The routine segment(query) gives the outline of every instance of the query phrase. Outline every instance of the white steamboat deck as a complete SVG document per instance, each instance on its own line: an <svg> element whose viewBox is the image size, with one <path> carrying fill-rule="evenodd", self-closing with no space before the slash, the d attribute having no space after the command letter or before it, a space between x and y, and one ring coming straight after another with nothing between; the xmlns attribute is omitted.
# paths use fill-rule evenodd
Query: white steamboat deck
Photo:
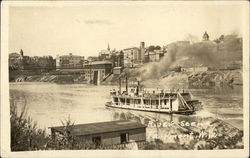
<svg viewBox="0 0 250 158"><path fill-rule="evenodd" d="M176 94L176 96L174 97L164 97L160 98L156 97L150 98L152 97L144 97L134 96L132 97L128 95L112 95L113 99L113 101L107 103L106 106L109 107L124 109L136 110L153 112L164 113L169 113L167 114L176 113L181 114L181 113L185 114L189 114L194 112L194 108L191 106L187 104L187 103L181 95L182 94Z"/></svg>
<svg viewBox="0 0 250 158"><path fill-rule="evenodd" d="M139 82L138 80L138 85L134 88L128 89L127 84L127 77L126 80L126 90L124 91L121 90L121 79L119 85L119 90L112 89L110 92L112 98L112 102L107 102L106 105L108 107L124 109L144 111L161 113L165 113L169 114L173 113L180 114L192 114L196 109L196 104L198 104L201 102L192 100L191 97L190 93L178 89L176 90L167 90L161 89L151 90L141 87Z"/></svg>

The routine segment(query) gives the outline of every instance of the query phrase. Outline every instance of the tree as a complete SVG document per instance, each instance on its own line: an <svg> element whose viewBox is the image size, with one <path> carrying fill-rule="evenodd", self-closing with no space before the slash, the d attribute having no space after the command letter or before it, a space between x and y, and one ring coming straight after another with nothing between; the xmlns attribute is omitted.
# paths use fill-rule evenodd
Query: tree
<svg viewBox="0 0 250 158"><path fill-rule="evenodd" d="M46 148L46 145L49 138L45 135L45 130L39 129L37 127L37 123L33 121L30 117L26 117L27 112L26 101L25 103L21 110L20 114L18 114L17 106L16 106L15 102L11 101L10 104L10 113L11 119L10 117L11 125L11 150L14 151L22 151L35 150L42 149L42 150Z"/></svg>
<svg viewBox="0 0 250 158"><path fill-rule="evenodd" d="M152 45L148 47L149 52L150 51L154 51L155 50L155 46Z"/></svg>
<svg viewBox="0 0 250 158"><path fill-rule="evenodd" d="M224 41L224 35L221 35L219 38L220 41Z"/></svg>
<svg viewBox="0 0 250 158"><path fill-rule="evenodd" d="M155 50L160 50L161 48L158 44L155 48Z"/></svg>

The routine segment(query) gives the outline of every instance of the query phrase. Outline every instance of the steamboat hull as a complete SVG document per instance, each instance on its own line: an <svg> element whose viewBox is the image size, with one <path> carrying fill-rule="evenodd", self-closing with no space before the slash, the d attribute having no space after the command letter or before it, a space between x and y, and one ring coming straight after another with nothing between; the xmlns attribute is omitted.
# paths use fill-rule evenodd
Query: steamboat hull
<svg viewBox="0 0 250 158"><path fill-rule="evenodd" d="M156 109L139 108L131 107L117 106L112 104L112 102L108 102L104 105L107 107L112 108L122 109L133 110L140 111L149 112L167 114L176 114L189 115L194 113L194 111L192 110L175 111L164 111Z"/></svg>

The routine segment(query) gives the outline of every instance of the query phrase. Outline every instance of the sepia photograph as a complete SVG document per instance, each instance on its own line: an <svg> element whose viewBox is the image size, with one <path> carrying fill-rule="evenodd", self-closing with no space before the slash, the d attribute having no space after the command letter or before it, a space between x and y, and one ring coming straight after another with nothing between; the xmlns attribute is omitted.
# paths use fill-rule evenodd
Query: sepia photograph
<svg viewBox="0 0 250 158"><path fill-rule="evenodd" d="M0 157L129 157L135 156L142 157L201 157L249 157L249 3L245 1L225 1L221 2L211 1L202 2L194 1L183 2L157 1L101 1L89 2L49 1L16 1L8 2L4 1L1 6L1 152Z"/></svg>

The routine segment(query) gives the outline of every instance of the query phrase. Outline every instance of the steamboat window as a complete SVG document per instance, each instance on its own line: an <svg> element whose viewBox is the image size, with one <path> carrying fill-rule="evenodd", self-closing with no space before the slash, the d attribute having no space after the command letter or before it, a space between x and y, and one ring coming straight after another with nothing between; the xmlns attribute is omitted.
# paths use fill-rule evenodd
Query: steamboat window
<svg viewBox="0 0 250 158"><path fill-rule="evenodd" d="M118 104L118 98L114 98L114 104L115 102L117 106Z"/></svg>
<svg viewBox="0 0 250 158"><path fill-rule="evenodd" d="M149 105L149 100L144 100L144 104L147 105Z"/></svg>
<svg viewBox="0 0 250 158"><path fill-rule="evenodd" d="M161 106L162 104L166 105L165 100L161 100L160 102Z"/></svg>
<svg viewBox="0 0 250 158"><path fill-rule="evenodd" d="M130 106L130 99L128 99L126 101L128 106L129 104Z"/></svg>
<svg viewBox="0 0 250 158"><path fill-rule="evenodd" d="M151 104L154 105L156 104L155 100L151 100Z"/></svg>
<svg viewBox="0 0 250 158"><path fill-rule="evenodd" d="M152 101L152 105L158 105L159 103L159 101L157 100L152 100L151 103Z"/></svg>
<svg viewBox="0 0 250 158"><path fill-rule="evenodd" d="M124 98L120 98L121 103L125 103L125 99Z"/></svg>
<svg viewBox="0 0 250 158"><path fill-rule="evenodd" d="M138 104L137 101L137 99L134 99L134 104Z"/></svg>
<svg viewBox="0 0 250 158"><path fill-rule="evenodd" d="M141 100L139 99L135 99L135 104L140 104L141 102Z"/></svg>
<svg viewBox="0 0 250 158"><path fill-rule="evenodd" d="M131 104L134 104L134 100L132 99L130 100Z"/></svg>

